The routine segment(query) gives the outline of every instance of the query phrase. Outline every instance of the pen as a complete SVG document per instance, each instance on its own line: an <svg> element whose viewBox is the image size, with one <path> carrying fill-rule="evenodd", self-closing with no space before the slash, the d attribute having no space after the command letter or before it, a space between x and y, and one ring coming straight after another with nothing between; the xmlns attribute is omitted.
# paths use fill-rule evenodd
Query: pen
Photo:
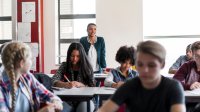
<svg viewBox="0 0 200 112"><path fill-rule="evenodd" d="M64 75L64 78L69 82L71 81Z"/></svg>

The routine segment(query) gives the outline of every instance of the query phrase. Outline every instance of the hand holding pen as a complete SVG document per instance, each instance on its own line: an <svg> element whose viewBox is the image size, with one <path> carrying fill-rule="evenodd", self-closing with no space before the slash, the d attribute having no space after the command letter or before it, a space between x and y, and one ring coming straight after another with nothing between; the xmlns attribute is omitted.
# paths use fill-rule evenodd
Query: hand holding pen
<svg viewBox="0 0 200 112"><path fill-rule="evenodd" d="M64 78L69 82L71 81L64 75Z"/></svg>
<svg viewBox="0 0 200 112"><path fill-rule="evenodd" d="M73 86L73 85L69 79L64 75L65 80L69 81L67 82L66 83L65 87L68 88L72 88Z"/></svg>

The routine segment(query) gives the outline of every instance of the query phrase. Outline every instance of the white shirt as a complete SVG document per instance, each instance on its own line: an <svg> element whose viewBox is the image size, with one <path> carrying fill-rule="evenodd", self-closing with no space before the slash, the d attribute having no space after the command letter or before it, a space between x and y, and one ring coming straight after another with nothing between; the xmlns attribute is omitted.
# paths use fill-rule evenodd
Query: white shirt
<svg viewBox="0 0 200 112"><path fill-rule="evenodd" d="M91 45L89 50L88 53L88 59L92 67L94 72L97 71L99 71L99 66L97 62L97 52L94 46L95 45Z"/></svg>

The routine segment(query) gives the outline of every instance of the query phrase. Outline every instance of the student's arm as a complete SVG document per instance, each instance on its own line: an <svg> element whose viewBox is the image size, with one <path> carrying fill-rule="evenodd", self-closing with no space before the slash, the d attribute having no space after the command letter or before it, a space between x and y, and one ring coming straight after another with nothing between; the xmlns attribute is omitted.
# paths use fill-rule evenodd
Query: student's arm
<svg viewBox="0 0 200 112"><path fill-rule="evenodd" d="M64 88L72 88L73 86L74 85L70 82L67 82L59 81L60 80L54 82L54 86Z"/></svg>
<svg viewBox="0 0 200 112"><path fill-rule="evenodd" d="M186 112L186 108L185 108L184 104L176 104L172 106L171 107L170 112Z"/></svg>
<svg viewBox="0 0 200 112"><path fill-rule="evenodd" d="M63 62L60 66L58 70L57 69L55 76L54 74L52 78L53 86L55 86L55 82L60 82L58 81L62 82L60 80L62 79L62 75L63 76L66 69L66 62ZM62 84L61 83L61 85L62 85Z"/></svg>
<svg viewBox="0 0 200 112"><path fill-rule="evenodd" d="M27 82L29 82L29 86L31 87L30 89L35 91L32 91L32 94L35 94L32 96L38 96L39 98L39 102L42 103L46 103L47 105L49 104L53 104L55 109L58 110L62 110L62 108L63 108L61 99L45 88L33 75L29 73L28 75L27 73L29 81Z"/></svg>
<svg viewBox="0 0 200 112"><path fill-rule="evenodd" d="M186 76L191 72L188 70L191 70L187 67L190 66L186 64L188 63L186 63L182 65L173 77L173 79L175 79L179 81L180 81L180 82L185 90L189 90L191 85L192 84L187 84L186 81Z"/></svg>
<svg viewBox="0 0 200 112"><path fill-rule="evenodd" d="M110 71L109 73L105 80L104 81L104 86L108 87L112 87L112 85L116 82L113 81L113 77L114 78L112 73Z"/></svg>
<svg viewBox="0 0 200 112"><path fill-rule="evenodd" d="M178 70L179 69L174 69L170 68L168 72L170 74L175 74Z"/></svg>
<svg viewBox="0 0 200 112"><path fill-rule="evenodd" d="M181 58L181 56L176 60L175 64L174 62L173 64L169 69L168 73L171 74L175 74L181 65L182 56Z"/></svg>
<svg viewBox="0 0 200 112"><path fill-rule="evenodd" d="M114 112L118 110L119 108L119 106L111 100L107 100L109 101L106 101L103 105L97 112Z"/></svg>
<svg viewBox="0 0 200 112"><path fill-rule="evenodd" d="M93 87L95 86L94 76L93 72L91 72L89 76L89 80L88 78L89 82L88 80L89 84L86 86ZM92 71L94 70L90 70Z"/></svg>

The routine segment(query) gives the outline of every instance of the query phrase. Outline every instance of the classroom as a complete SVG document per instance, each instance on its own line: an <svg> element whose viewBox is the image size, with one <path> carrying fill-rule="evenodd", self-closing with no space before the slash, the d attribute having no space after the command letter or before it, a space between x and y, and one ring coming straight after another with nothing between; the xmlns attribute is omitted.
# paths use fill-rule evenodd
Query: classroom
<svg viewBox="0 0 200 112"><path fill-rule="evenodd" d="M99 0L0 0L0 50L1 54L0 65L0 82L1 87L0 96L0 111L22 112L33 111L39 111L43 112L48 111L77 112L130 112L134 111L139 112L200 112L200 63L199 59L200 55L200 30L199 0ZM10 81L10 94L11 102L7 101L7 97L4 97L6 86L5 79ZM26 104L21 111L21 107L18 103ZM159 95L154 100L150 100L154 95ZM22 48L26 49L21 54L19 52ZM42 95L46 95L46 100L44 97L38 100ZM137 89L137 91L132 90L130 87ZM42 92L34 92L35 89ZM144 106L138 105L143 103ZM31 86L35 84L35 88ZM165 94L170 93L170 95Z"/></svg>

